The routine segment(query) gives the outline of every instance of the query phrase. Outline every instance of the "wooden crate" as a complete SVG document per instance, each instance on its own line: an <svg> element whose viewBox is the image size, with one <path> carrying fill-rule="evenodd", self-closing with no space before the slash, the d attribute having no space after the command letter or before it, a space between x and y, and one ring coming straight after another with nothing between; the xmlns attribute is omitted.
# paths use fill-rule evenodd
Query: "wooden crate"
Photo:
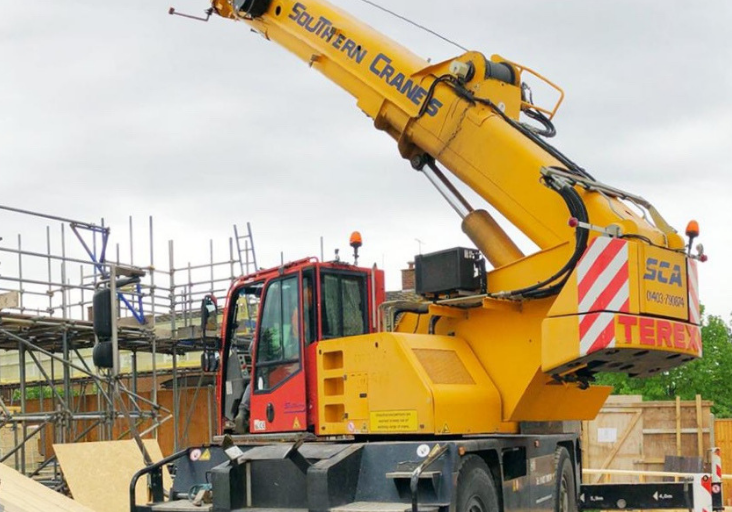
<svg viewBox="0 0 732 512"><path fill-rule="evenodd" d="M641 396L611 396L595 420L583 422L583 467L589 469L615 469L635 471L663 471L666 456L698 457L708 464L713 421L710 401L703 401L698 395L696 401L663 401L643 402ZM617 476L603 479L602 475L588 475L583 480L588 483L603 481L642 482L642 477ZM648 477L646 481L660 480Z"/></svg>

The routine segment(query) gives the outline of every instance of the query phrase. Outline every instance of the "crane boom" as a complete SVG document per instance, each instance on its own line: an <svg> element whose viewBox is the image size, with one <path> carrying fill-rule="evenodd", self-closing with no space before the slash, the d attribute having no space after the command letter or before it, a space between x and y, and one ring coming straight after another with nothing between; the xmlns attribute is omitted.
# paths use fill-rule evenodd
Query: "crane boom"
<svg viewBox="0 0 732 512"><path fill-rule="evenodd" d="M354 96L360 108L373 119L376 127L389 133L398 142L402 157L418 161L426 157L438 161L500 212L544 251L573 241L576 232L566 225L570 216L560 196L546 186L540 171L548 167L574 172L570 162L531 135L517 123L521 110L533 110L532 105L522 99L522 67L496 56L488 59L478 52L469 52L443 63L430 63L324 0L292 1L248 0L231 4L220 0L214 0L214 8L221 16L243 21L267 38L282 45ZM585 189L578 192L594 225L619 226L623 234L643 236L654 244L677 249L683 248L683 240L666 226L656 227L615 197ZM512 263L524 257L497 224L486 219L485 212L471 217L472 210L463 211L464 229L497 268ZM455 79L450 67L461 62L468 71L462 79ZM566 259L566 251L558 251L557 267Z"/></svg>

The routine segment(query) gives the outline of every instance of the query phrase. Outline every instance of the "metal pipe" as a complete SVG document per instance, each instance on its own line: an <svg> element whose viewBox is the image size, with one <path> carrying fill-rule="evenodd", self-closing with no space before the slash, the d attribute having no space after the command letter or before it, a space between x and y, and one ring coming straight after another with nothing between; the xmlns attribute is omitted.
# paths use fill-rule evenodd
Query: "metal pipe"
<svg viewBox="0 0 732 512"><path fill-rule="evenodd" d="M46 225L47 258L48 286L48 299L49 303L48 312L51 313L53 312L53 291L51 285L52 278L51 253L50 227ZM63 286L63 284L60 285Z"/></svg>
<svg viewBox="0 0 732 512"><path fill-rule="evenodd" d="M61 217L16 208L5 206L0 205L0 209L17 213L25 214L38 217L79 225L80 227L91 228L97 228L99 227L93 224Z"/></svg>
<svg viewBox="0 0 732 512"><path fill-rule="evenodd" d="M208 443L212 442L214 434L213 425L213 421L214 413L212 404L213 400L212 396L212 392L214 388L209 384L207 387L207 393L208 429L209 436L208 437Z"/></svg>
<svg viewBox="0 0 732 512"><path fill-rule="evenodd" d="M133 350L131 353L131 359L132 381L132 393L137 395L137 383L138 385L137 379L137 351Z"/></svg>
<svg viewBox="0 0 732 512"><path fill-rule="evenodd" d="M157 429L163 424L171 419L173 415L169 414L166 416L161 420L155 422L155 424L140 433L141 436L144 436Z"/></svg>
<svg viewBox="0 0 732 512"><path fill-rule="evenodd" d="M58 393L55 387L55 361L51 360L51 378L49 384L51 388L51 409L55 412L58 419L63 423L63 419L61 415L61 408L57 403L56 397ZM63 428L59 428L59 421L55 421L52 424L54 442L61 443L62 441L61 437ZM33 357L33 351L29 352ZM37 360L36 363L38 365Z"/></svg>
<svg viewBox="0 0 732 512"><path fill-rule="evenodd" d="M188 284L185 290L186 295L187 299L183 302L187 305L184 309L184 326L187 327L191 324L192 320L191 315L191 308L192 302L190 302L192 299L192 272L190 263L189 261L188 268Z"/></svg>
<svg viewBox="0 0 732 512"><path fill-rule="evenodd" d="M131 215L129 217L129 232L130 254L130 259L129 263L130 265L134 265L133 261L134 259L134 252L133 245L134 241L133 234L133 219Z"/></svg>
<svg viewBox="0 0 732 512"><path fill-rule="evenodd" d="M21 414L27 413L26 406L26 348L24 344L19 343L19 368L20 392ZM25 443L27 440L27 428L24 422L22 425L23 440L20 446L20 468L16 468L23 474L25 474ZM6 454L6 456L0 459L0 463L4 461L10 454ZM16 439L16 445L18 444Z"/></svg>
<svg viewBox="0 0 732 512"><path fill-rule="evenodd" d="M213 239L209 239L209 251L210 273L210 293L213 293L214 283L214 258Z"/></svg>
<svg viewBox="0 0 732 512"><path fill-rule="evenodd" d="M252 259L251 263L253 264L256 272L257 268L256 254L253 239L252 231L250 222L247 222L248 239L249 239L251 255L252 255ZM249 264L248 256L247 252L247 261Z"/></svg>
<svg viewBox="0 0 732 512"><path fill-rule="evenodd" d="M116 285L117 273L116 266L112 265L110 269L110 278L109 285L111 300L111 312L112 350L113 364L112 373L113 377L117 377L120 372L119 349L119 339L117 327L118 325L118 301Z"/></svg>
<svg viewBox="0 0 732 512"><path fill-rule="evenodd" d="M465 218L473 209L469 203L463 198L438 169L431 165L422 169L422 173L424 174L437 190L461 218Z"/></svg>
<svg viewBox="0 0 732 512"><path fill-rule="evenodd" d="M185 267L177 268L171 268L171 270L176 272L186 270L190 267L191 270L207 269L212 265L210 264L191 265L189 262ZM221 262L213 263L213 266L216 267L228 265L232 262L228 261L223 261Z"/></svg>
<svg viewBox="0 0 732 512"><path fill-rule="evenodd" d="M22 279L5 276L0 276L0 281L16 282L20 283L40 285L49 287L47 292L43 293L34 293L29 291L24 293L34 294L41 296L51 296L57 291L52 288L56 286L59 290L63 288L65 284L50 280L42 281L25 279L21 281ZM95 287L89 286L76 286L73 288L82 288L93 291Z"/></svg>
<svg viewBox="0 0 732 512"><path fill-rule="evenodd" d="M174 432L174 451L177 452L179 448L179 397L179 391L177 369L177 354L174 347L172 354L173 394L173 418L174 424L173 428Z"/></svg>
<svg viewBox="0 0 732 512"><path fill-rule="evenodd" d="M154 332L156 325L156 311L155 292L157 289L155 279L154 226L153 217L149 215L149 238L150 260L150 265L151 271L150 275L151 283L151 291L152 303L151 308L152 326L153 332L151 347L152 371L152 389L151 394L152 402L158 404L157 390L158 386L157 373L157 337Z"/></svg>
<svg viewBox="0 0 732 512"><path fill-rule="evenodd" d="M237 250L237 254L238 254L241 272L242 276L246 273L244 269L244 264L241 257L241 252L240 237L238 233L238 229L236 224L234 224L233 227L234 231Z"/></svg>
<svg viewBox="0 0 732 512"><path fill-rule="evenodd" d="M13 426L14 440L15 447L20 446L18 434L18 426L14 424ZM17 450L16 451L14 455L14 468L17 472L20 468L19 461L19 454Z"/></svg>
<svg viewBox="0 0 732 512"><path fill-rule="evenodd" d="M18 261L19 277L18 281L20 284L19 303L21 315L24 311L24 295L23 276L22 253L22 245L21 236L22 235L18 234Z"/></svg>
<svg viewBox="0 0 732 512"><path fill-rule="evenodd" d="M71 376L71 372L69 366L63 363L63 378L64 394L69 412L72 412L73 405L72 401ZM63 356L65 361L70 361L71 359L69 344L68 334L65 329L62 334ZM71 437L71 425L69 424L64 432L64 441Z"/></svg>
<svg viewBox="0 0 732 512"><path fill-rule="evenodd" d="M235 278L234 271L234 263L233 244L233 240L230 236L228 240L229 242L229 258L230 274L230 278L233 282L234 276Z"/></svg>
<svg viewBox="0 0 732 512"><path fill-rule="evenodd" d="M63 363L68 364L70 367L87 375L96 382L102 382L102 379L78 366L69 361L64 362L64 360L52 353L32 344L32 343L4 329L0 329L0 333L16 341L24 348L28 347L55 360L59 360ZM106 399L111 402L109 395L105 395ZM25 368L23 364L21 366L23 373ZM24 379L21 379L21 385L23 386Z"/></svg>
<svg viewBox="0 0 732 512"><path fill-rule="evenodd" d="M170 410L142 396L135 393L128 389L123 387L126 394L135 399L146 404L150 405L150 406L164 411L170 414Z"/></svg>
<svg viewBox="0 0 732 512"><path fill-rule="evenodd" d="M39 379L38 383L39 399L39 412L43 414L45 407L45 401L44 396L43 381ZM41 434L41 444L45 449L46 443L46 433L44 428ZM55 421L54 423L54 434L55 432ZM52 386L53 384L51 381L50 385Z"/></svg>
<svg viewBox="0 0 732 512"><path fill-rule="evenodd" d="M62 257L61 264L61 279L62 285L61 289L62 315L64 319L68 317L67 306L67 298L68 288L66 268L66 263L65 230L65 225L61 223L61 253Z"/></svg>
<svg viewBox="0 0 732 512"><path fill-rule="evenodd" d="M78 304L80 308L80 316L83 320L86 317L84 309L84 291L82 288L80 291L80 300ZM83 283L84 276L83 275L83 267L84 266L80 265L80 283Z"/></svg>

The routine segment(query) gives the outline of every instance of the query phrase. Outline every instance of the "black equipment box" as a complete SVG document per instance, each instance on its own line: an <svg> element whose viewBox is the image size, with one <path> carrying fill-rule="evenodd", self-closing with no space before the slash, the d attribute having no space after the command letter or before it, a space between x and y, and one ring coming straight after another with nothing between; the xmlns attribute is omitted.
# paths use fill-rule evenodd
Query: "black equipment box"
<svg viewBox="0 0 732 512"><path fill-rule="evenodd" d="M484 274L484 262L478 250L465 248L454 248L446 250L415 256L415 290L418 295L441 295L454 293L460 291L474 293L480 293L482 288L482 278Z"/></svg>

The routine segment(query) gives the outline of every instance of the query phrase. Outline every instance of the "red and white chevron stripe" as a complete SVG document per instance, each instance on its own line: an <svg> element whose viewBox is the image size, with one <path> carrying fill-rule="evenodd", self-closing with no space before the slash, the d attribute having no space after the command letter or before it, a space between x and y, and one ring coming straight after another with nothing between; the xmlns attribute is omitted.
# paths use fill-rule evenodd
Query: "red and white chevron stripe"
<svg viewBox="0 0 732 512"><path fill-rule="evenodd" d="M690 322L698 325L701 324L698 285L698 276L697 261L688 258L688 295L689 317Z"/></svg>
<svg viewBox="0 0 732 512"><path fill-rule="evenodd" d="M616 342L615 335L614 314L605 312L629 312L629 270L627 241L606 237L598 237L589 247L580 261L577 268L580 333L580 355L585 355L602 349L614 347Z"/></svg>
<svg viewBox="0 0 732 512"><path fill-rule="evenodd" d="M712 453L712 483L722 483L722 474L721 451L719 447L715 447L711 449Z"/></svg>
<svg viewBox="0 0 732 512"><path fill-rule="evenodd" d="M712 480L709 474L695 474L693 477L693 512L712 512L713 508L712 499Z"/></svg>

